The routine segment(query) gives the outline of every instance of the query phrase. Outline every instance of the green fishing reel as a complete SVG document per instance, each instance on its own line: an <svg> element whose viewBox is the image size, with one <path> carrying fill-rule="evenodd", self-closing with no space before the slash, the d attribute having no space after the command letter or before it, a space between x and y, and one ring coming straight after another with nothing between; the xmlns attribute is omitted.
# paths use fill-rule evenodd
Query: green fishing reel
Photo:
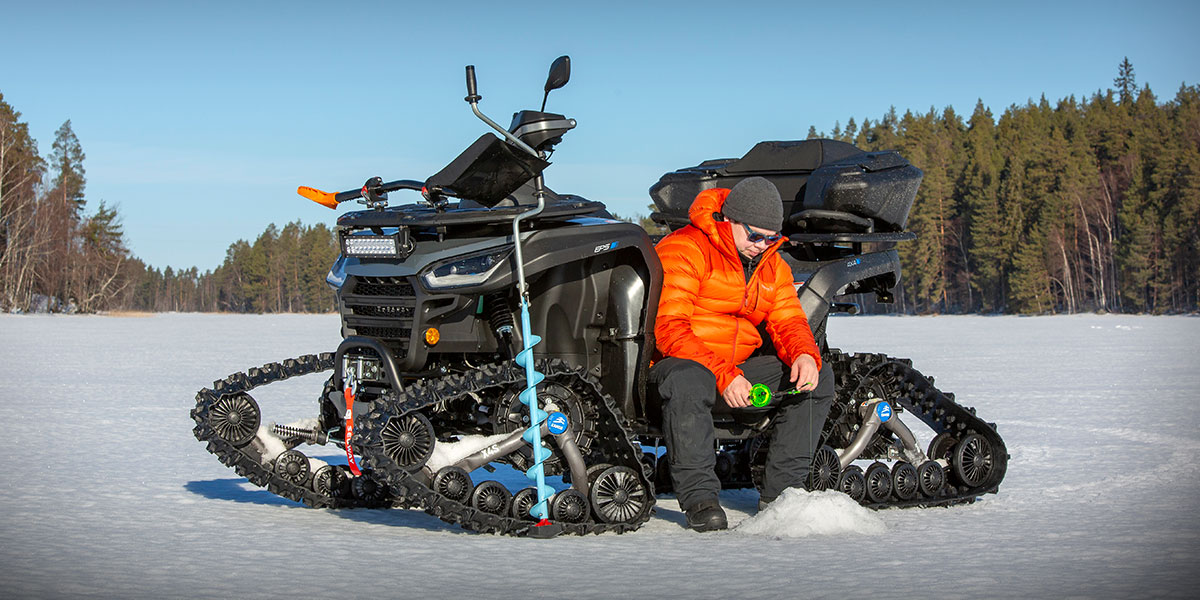
<svg viewBox="0 0 1200 600"><path fill-rule="evenodd" d="M753 385L749 397L753 406L758 407L763 407L769 405L774 394L785 395L807 393L807 391L801 390L791 390L780 392L772 392L767 385L759 383Z"/></svg>
<svg viewBox="0 0 1200 600"><path fill-rule="evenodd" d="M753 384L749 397L753 406L758 407L762 407L767 406L770 402L772 395L770 388L764 384Z"/></svg>

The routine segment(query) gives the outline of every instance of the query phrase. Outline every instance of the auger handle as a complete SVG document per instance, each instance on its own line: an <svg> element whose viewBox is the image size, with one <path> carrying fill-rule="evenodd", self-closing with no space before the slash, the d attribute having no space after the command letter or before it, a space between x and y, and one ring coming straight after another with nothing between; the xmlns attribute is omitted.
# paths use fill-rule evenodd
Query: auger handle
<svg viewBox="0 0 1200 600"><path fill-rule="evenodd" d="M480 101L482 98L477 92L477 85L474 65L467 65L465 69L466 73L467 96L463 99L469 103L474 104Z"/></svg>

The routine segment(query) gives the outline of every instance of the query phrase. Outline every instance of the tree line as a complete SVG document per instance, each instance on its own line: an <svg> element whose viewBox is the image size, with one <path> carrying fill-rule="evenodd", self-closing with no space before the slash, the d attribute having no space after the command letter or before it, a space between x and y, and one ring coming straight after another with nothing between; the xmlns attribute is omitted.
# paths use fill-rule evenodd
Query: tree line
<svg viewBox="0 0 1200 600"><path fill-rule="evenodd" d="M808 135L850 142L865 150L896 149L926 174L909 215L908 229L918 234L917 241L899 244L904 273L893 304L879 305L863 297L868 312L939 313L1069 313L1087 311L1138 313L1180 313L1200 310L1200 87L1182 85L1173 99L1161 103L1148 86L1138 87L1128 58L1120 64L1114 86L1082 101L1072 96L1052 104L1044 98L1008 108L997 118L980 100L966 119L951 108L898 115L894 108L877 120L851 118L827 134L810 127ZM86 214L84 154L68 120L58 129L49 157L41 157L25 123L0 93L0 310L105 311L326 312L336 308L333 296L323 279L338 253L336 234L324 224L271 226L252 243L240 240L229 247L223 264L212 271L156 269L128 252L117 211L101 201L93 214ZM648 219L641 219L644 228L657 230Z"/></svg>
<svg viewBox="0 0 1200 600"><path fill-rule="evenodd" d="M330 312L335 310L335 299L324 278L339 254L335 232L325 225L306 226L297 221L286 224L281 230L272 224L252 243L240 239L229 247L222 265L211 271L200 272L194 267L184 270L158 269L137 263L129 289L118 300L119 309L139 311L156 311L266 313L289 312Z"/></svg>
<svg viewBox="0 0 1200 600"><path fill-rule="evenodd" d="M338 254L336 235L327 225L306 226L294 221L281 228L272 225L252 243L240 239L228 248L223 264L212 271L159 269L147 265L128 251L118 212L101 201L93 214L86 214L84 153L68 119L57 131L50 156L42 157L20 114L0 96L0 311L95 312L105 310L150 311L319 312L333 311L335 301L323 278Z"/></svg>
<svg viewBox="0 0 1200 600"><path fill-rule="evenodd" d="M19 121L20 114L5 102L0 93L0 310L15 310L92 311L106 308L125 285L129 257L116 211L101 202L93 215L85 215L85 174L83 163L85 156L68 120L57 130L50 157L41 157L25 123Z"/></svg>
<svg viewBox="0 0 1200 600"><path fill-rule="evenodd" d="M838 123L828 137L853 143L864 150L896 149L925 173L911 212L907 227L919 235L916 241L898 245L905 273L892 310L909 313L1070 313L1088 311L1135 313L1194 313L1200 306L1200 87L1182 85L1172 100L1160 103L1148 85L1138 89L1133 68L1127 58L1120 65L1113 87L1081 102L1072 96L1052 104L1045 99L1006 109L997 121L980 100L967 120L950 108L897 116L894 109L876 121L849 119L844 129ZM809 137L827 137L810 128Z"/></svg>

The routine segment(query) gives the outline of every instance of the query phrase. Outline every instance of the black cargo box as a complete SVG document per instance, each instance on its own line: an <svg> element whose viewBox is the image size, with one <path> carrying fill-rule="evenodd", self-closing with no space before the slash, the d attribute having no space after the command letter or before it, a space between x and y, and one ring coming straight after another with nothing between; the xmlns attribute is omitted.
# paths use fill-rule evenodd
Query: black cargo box
<svg viewBox="0 0 1200 600"><path fill-rule="evenodd" d="M760 142L740 159L721 159L705 161L699 165L665 174L649 191L659 212L673 221L686 220L690 205L700 191L718 187L731 188L744 178L755 176L767 177L778 187L784 204L785 232L812 231L816 223L828 228L847 227L846 223L863 222L862 228L878 232L902 231L923 174L895 151L865 152L848 143L825 139ZM841 220L820 210L854 215Z"/></svg>

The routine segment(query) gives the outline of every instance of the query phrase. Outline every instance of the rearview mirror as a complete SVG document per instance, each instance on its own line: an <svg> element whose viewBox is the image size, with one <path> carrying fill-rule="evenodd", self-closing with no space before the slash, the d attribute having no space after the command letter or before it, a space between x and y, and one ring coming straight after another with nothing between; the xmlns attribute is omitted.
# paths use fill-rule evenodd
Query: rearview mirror
<svg viewBox="0 0 1200 600"><path fill-rule="evenodd" d="M547 80L543 89L547 93L551 90L557 89L562 87L568 83L570 76L570 57L565 55L559 57L552 63Z"/></svg>

